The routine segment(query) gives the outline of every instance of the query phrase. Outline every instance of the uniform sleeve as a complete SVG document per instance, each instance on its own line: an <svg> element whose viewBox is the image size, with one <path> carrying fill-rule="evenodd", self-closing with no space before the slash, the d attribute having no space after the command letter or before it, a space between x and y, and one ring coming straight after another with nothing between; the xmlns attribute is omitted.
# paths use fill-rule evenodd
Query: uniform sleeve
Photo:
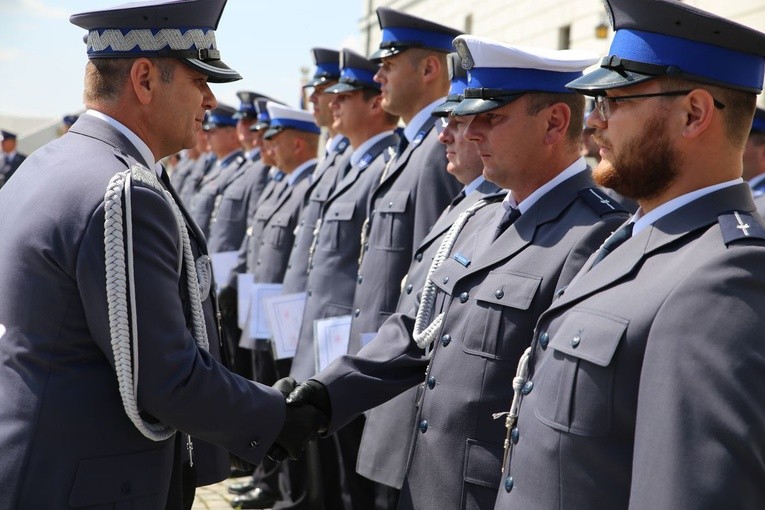
<svg viewBox="0 0 765 510"><path fill-rule="evenodd" d="M363 412L379 405L423 381L428 360L410 337L414 326L414 318L403 314L394 314L386 320L373 340L356 355L345 355L336 360L320 373L312 377L325 385L330 396L331 406L331 421L328 434L333 433Z"/></svg>
<svg viewBox="0 0 765 510"><path fill-rule="evenodd" d="M647 339L639 386L630 509L661 508L709 509L733 506L738 509L761 509L765 503L765 369L765 344L763 337L765 310L765 280L763 249L734 245L710 264L704 264L705 271L692 274L678 285L661 305Z"/></svg>
<svg viewBox="0 0 765 510"><path fill-rule="evenodd" d="M139 409L162 422L192 435L222 446L240 457L255 463L260 461L281 428L285 412L284 398L278 391L251 382L230 372L205 351L198 348L186 324L179 288L186 283L180 281L177 271L178 255L178 230L170 208L158 192L134 185L131 195L132 203L136 316L132 318L138 333L138 356L132 360L139 368L137 399ZM114 367L105 284L104 243L104 206L96 210L85 233L78 257L76 277L82 298L90 333L109 361Z"/></svg>

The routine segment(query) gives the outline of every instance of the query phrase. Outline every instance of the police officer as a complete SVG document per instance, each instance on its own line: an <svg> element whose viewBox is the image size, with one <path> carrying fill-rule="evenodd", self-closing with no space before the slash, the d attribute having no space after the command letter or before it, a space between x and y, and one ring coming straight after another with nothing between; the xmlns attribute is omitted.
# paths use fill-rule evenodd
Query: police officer
<svg viewBox="0 0 765 510"><path fill-rule="evenodd" d="M596 60L587 52L521 48L471 36L459 36L454 42L464 65L469 68L469 83L452 115L464 117L468 125L463 135L478 146L486 178L511 192L494 207L481 201L453 224L431 266L416 317L397 313L383 325L377 337L356 356L345 356L291 393L287 403L292 406L307 401L331 418L326 429L329 434L364 409L381 402L415 384L422 383L415 433L398 508L486 508L492 506L499 486L504 424L492 416L512 398L512 370L528 343L537 318L598 246L627 217L595 187L578 147L585 99L569 92L564 85ZM287 428L276 441L283 448Z"/></svg>
<svg viewBox="0 0 765 510"><path fill-rule="evenodd" d="M318 145L319 130L310 112L291 108L269 101L267 105L271 122L263 137L272 147L275 163L284 176L275 186L271 195L259 203L253 217L252 232L245 241L248 245L247 256L247 272L253 274L255 283L281 283L284 277L298 219L317 161L315 157ZM279 499L283 499L293 491L301 492L304 486L304 470L294 466L286 472L284 483L287 487L283 495L279 489L277 468L264 463L264 472L250 491L232 500L232 506L247 508L268 508ZM252 351L252 371L258 381L270 384L289 373L291 359L275 360L270 342L258 341Z"/></svg>
<svg viewBox="0 0 765 510"><path fill-rule="evenodd" d="M765 109L757 107L744 151L743 160L743 173L742 177L748 182L755 196L765 194Z"/></svg>
<svg viewBox="0 0 765 510"><path fill-rule="evenodd" d="M332 99L330 106L334 121L331 128L348 139L353 149L349 154L349 167L345 173L337 175L337 184L323 203L309 251L307 298L300 333L300 338L290 374L297 380L304 380L314 375L316 371L313 331L314 320L350 314L356 283L360 250L360 232L366 217L367 204L371 188L378 183L383 170L399 140L393 131L399 118L385 111L381 105L380 85L373 80L378 65L351 50L343 49L340 57L341 73L340 82L324 90ZM332 479L330 461L338 461L333 442L337 440L340 454L343 492L353 503L355 508L369 508L373 492L370 482L356 473L356 463L361 429L349 434L340 431L337 435L321 441L319 445L322 469L309 485L323 487L325 508L337 508L340 485Z"/></svg>
<svg viewBox="0 0 765 510"><path fill-rule="evenodd" d="M201 182L205 175L210 171L216 160L216 155L211 149L209 141L209 133L205 128L207 125L208 114L206 113L204 118L203 129L197 133L197 143L194 151L199 153L187 174L185 173L178 174L176 182L171 177L171 183L175 186L181 201L188 206L191 202L194 195L198 190Z"/></svg>
<svg viewBox="0 0 765 510"><path fill-rule="evenodd" d="M219 104L215 109L209 112L205 126L208 136L209 145L216 158L215 162L205 174L199 184L196 192L192 195L189 207L190 213L204 234L209 238L212 215L216 208L216 199L226 188L246 160L237 133L237 119L233 117L237 111L229 105Z"/></svg>
<svg viewBox="0 0 765 510"><path fill-rule="evenodd" d="M464 118L450 115L462 99L462 93L467 85L467 74L461 63L457 53L450 53L447 60L451 85L446 101L434 109L432 114L442 119L446 125L436 126L440 131L438 139L443 144L448 163L446 170L462 184L463 188L454 198L416 249L407 274L402 283L402 292L397 307L397 312L407 313L417 308L419 292L423 286L433 259L448 229L461 214L480 200L499 192L499 187L482 177L483 164L475 145L463 137L467 124ZM415 430L414 426L417 391L416 387L369 411L359 451L358 472L377 482L376 509L396 508L400 489L403 483L409 450Z"/></svg>
<svg viewBox="0 0 765 510"><path fill-rule="evenodd" d="M0 187L9 180L27 156L17 151L17 134L4 130L0 130L0 149L2 149L0 156L3 160L0 160Z"/></svg>
<svg viewBox="0 0 765 510"><path fill-rule="evenodd" d="M309 252L322 206L329 196L337 183L348 169L351 153L349 140L333 128L333 117L329 104L333 97L325 91L336 84L340 76L340 55L338 51L322 48L313 48L311 52L316 66L314 76L304 87L313 89L310 95L310 101L313 106L313 115L317 126L327 129L328 139L323 155L314 173L298 223L297 232L284 279L284 293L288 294L306 291Z"/></svg>
<svg viewBox="0 0 765 510"><path fill-rule="evenodd" d="M88 110L67 133L27 159L0 193L0 250L6 262L0 268L0 392L0 444L5 462L0 474L0 508L54 508L134 505L143 508L181 508L184 491L190 507L194 483L209 484L227 477L229 458L220 448L202 455L203 439L224 447L251 463L259 462L284 421L284 395L234 375L216 360L221 351L204 237L179 204L158 160L193 145L205 111L217 105L206 82L230 82L241 77L221 61L213 33L226 1L206 1L133 3L126 7L72 15L71 22L87 30L88 55L84 97ZM186 471L181 469L184 450L189 460ZM167 38L177 43L167 48Z"/></svg>
<svg viewBox="0 0 765 510"><path fill-rule="evenodd" d="M496 509L661 508L715 508L731 505L746 510L765 506L765 438L758 432L765 427L765 345L761 340L765 314L765 273L765 226L754 210L749 186L741 179L743 150L765 69L765 34L679 2L660 0L636 3L629 0L608 0L607 8L616 32L609 52L598 69L568 84L571 89L594 96L598 107L588 118L604 157L595 174L597 181L638 202L641 208L624 226L615 232L538 322L527 362L518 367L518 395L511 410L510 442Z"/></svg>

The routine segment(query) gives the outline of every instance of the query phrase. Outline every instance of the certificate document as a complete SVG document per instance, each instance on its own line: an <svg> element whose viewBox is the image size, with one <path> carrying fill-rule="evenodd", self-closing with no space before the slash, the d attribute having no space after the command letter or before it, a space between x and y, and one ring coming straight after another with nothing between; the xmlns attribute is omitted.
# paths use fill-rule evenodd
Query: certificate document
<svg viewBox="0 0 765 510"><path fill-rule="evenodd" d="M351 320L351 315L314 320L314 341L316 365L317 374L338 357L347 353L348 349Z"/></svg>
<svg viewBox="0 0 765 510"><path fill-rule="evenodd" d="M272 334L275 359L293 358L297 348L302 320L307 294L303 292L265 298L265 306L266 314Z"/></svg>

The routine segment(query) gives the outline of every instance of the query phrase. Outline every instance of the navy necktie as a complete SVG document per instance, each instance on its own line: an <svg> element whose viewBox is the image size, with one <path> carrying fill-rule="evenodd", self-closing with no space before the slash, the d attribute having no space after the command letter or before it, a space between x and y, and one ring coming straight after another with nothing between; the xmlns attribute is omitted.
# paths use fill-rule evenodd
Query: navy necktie
<svg viewBox="0 0 765 510"><path fill-rule="evenodd" d="M590 268L591 270L593 268L609 254L619 246L629 239L632 235L634 224L631 222L625 225L615 232L604 242Z"/></svg>
<svg viewBox="0 0 765 510"><path fill-rule="evenodd" d="M506 211L496 228L495 234L493 240L495 240L513 223L521 216L520 210L516 208L510 207L510 209Z"/></svg>
<svg viewBox="0 0 765 510"><path fill-rule="evenodd" d="M409 142L406 137L402 132L400 135L399 142L397 150L397 156L399 156L405 151L408 146Z"/></svg>
<svg viewBox="0 0 765 510"><path fill-rule="evenodd" d="M450 209L452 209L458 205L466 196L466 195L464 188L461 192L454 197L449 206Z"/></svg>

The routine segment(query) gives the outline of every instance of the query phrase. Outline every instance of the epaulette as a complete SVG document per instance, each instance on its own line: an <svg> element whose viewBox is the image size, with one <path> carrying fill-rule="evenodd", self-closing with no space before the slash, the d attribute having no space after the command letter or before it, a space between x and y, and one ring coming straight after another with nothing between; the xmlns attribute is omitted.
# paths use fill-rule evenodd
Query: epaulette
<svg viewBox="0 0 765 510"><path fill-rule="evenodd" d="M620 203L607 195L601 190L595 187L578 190L579 197L583 199L587 205L591 207L598 215L602 216L608 214L619 212L626 213L628 212Z"/></svg>
<svg viewBox="0 0 765 510"><path fill-rule="evenodd" d="M752 239L765 240L765 225L762 219L755 213L743 211L732 211L718 216L718 220L723 238L726 246L741 240L750 240Z"/></svg>
<svg viewBox="0 0 765 510"><path fill-rule="evenodd" d="M162 189L162 187L156 174L156 173L150 170L144 166L139 164L133 164L130 169L131 173L131 177L133 181L145 183L157 189Z"/></svg>
<svg viewBox="0 0 765 510"><path fill-rule="evenodd" d="M350 142L347 138L343 138L338 144L335 149L335 153L336 152L340 154L343 154L350 144Z"/></svg>

